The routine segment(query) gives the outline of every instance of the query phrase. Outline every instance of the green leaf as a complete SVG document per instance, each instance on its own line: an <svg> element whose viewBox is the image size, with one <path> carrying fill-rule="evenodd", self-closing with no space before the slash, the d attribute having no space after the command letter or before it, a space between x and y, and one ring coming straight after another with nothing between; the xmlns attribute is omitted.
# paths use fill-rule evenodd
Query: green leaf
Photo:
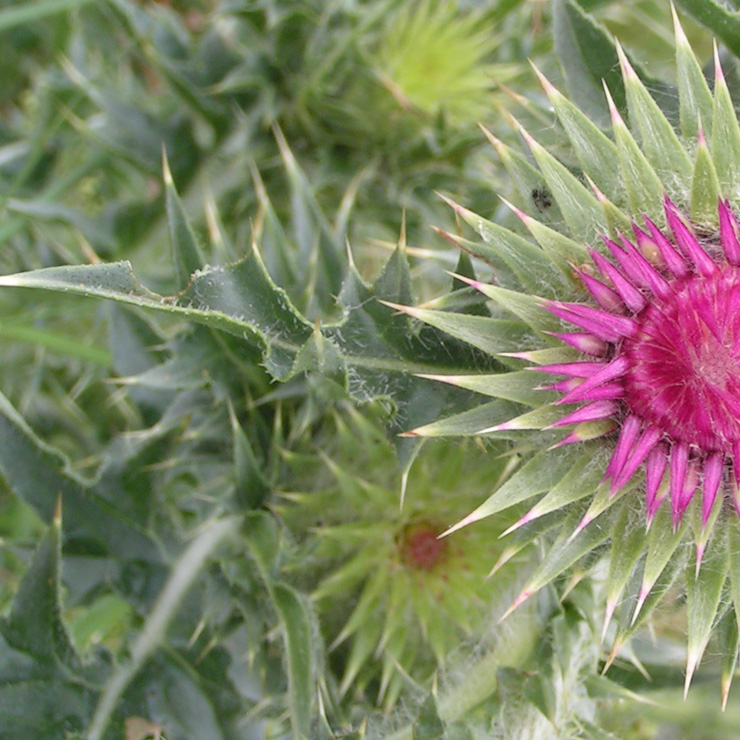
<svg viewBox="0 0 740 740"><path fill-rule="evenodd" d="M720 188L723 195L735 200L740 192L740 126L724 75L720 69L718 58L716 64L714 96L712 143L712 154L719 181Z"/></svg>
<svg viewBox="0 0 740 740"><path fill-rule="evenodd" d="M60 583L61 543L61 511L58 511L48 532L41 542L14 598L10 615L0 622L0 631L7 642L15 649L35 657L40 661L57 662L73 671L78 671L81 665L61 615Z"/></svg>
<svg viewBox="0 0 740 740"><path fill-rule="evenodd" d="M413 740L437 740L445 736L445 724L440 717L436 699L433 695L429 695L424 701L414 722L412 729L412 734Z"/></svg>
<svg viewBox="0 0 740 740"><path fill-rule="evenodd" d="M734 606L726 610L717 627L719 650L721 657L721 675L722 709L726 707L727 700L737 665L740 642L736 616Z"/></svg>
<svg viewBox="0 0 740 740"><path fill-rule="evenodd" d="M346 662L341 684L339 690L343 695L347 692L363 666L369 660L376 648L382 625L381 621L376 619L368 623L363 630L359 631L354 638ZM392 650L392 645L385 648Z"/></svg>
<svg viewBox="0 0 740 740"><path fill-rule="evenodd" d="M613 613L624 591L638 561L645 551L645 543L646 539L642 514L636 518L629 507L624 506L615 525L615 533L619 533L613 539L609 562L609 571L607 583L607 600L602 640Z"/></svg>
<svg viewBox="0 0 740 740"><path fill-rule="evenodd" d="M606 521L601 522L601 526L590 526L580 531L574 538L571 534L571 528L566 526L549 552L547 557L537 568L529 579L517 600L519 603L537 592L570 567L578 560L602 544L612 533L611 523L614 518L614 509L604 515Z"/></svg>
<svg viewBox="0 0 740 740"><path fill-rule="evenodd" d="M604 465L599 464L599 454L601 446L581 444L580 449L583 455L576 460L572 467L566 474L525 516L527 522L551 512L565 507L595 492L603 475Z"/></svg>
<svg viewBox="0 0 740 740"><path fill-rule="evenodd" d="M96 543L105 552L112 552L128 559L160 560L160 556L153 542L140 528L138 524L129 519L95 491L69 472L67 460L39 439L5 397L0 394L0 467L6 480L16 495L32 506L43 520L51 520L55 510L57 499L61 497L65 520L65 539Z"/></svg>
<svg viewBox="0 0 740 740"><path fill-rule="evenodd" d="M279 540L279 528L275 517L263 511L254 511L245 516L242 531L250 551L256 562L262 578L266 580L270 578L275 568L280 551Z"/></svg>
<svg viewBox="0 0 740 740"><path fill-rule="evenodd" d="M719 200L719 185L718 176L709 151L705 141L702 136L697 147L691 186L691 219L694 224L707 224L717 228L718 217L717 204Z"/></svg>
<svg viewBox="0 0 740 740"><path fill-rule="evenodd" d="M296 256L299 278L304 286L311 289L306 311L309 317L331 307L341 288L346 269L344 235L333 233L315 199L307 178L298 165L280 129L276 127L274 131L289 181L291 192L291 215L294 238L298 248Z"/></svg>
<svg viewBox="0 0 740 740"><path fill-rule="evenodd" d="M227 740L231 735L224 729L231 719L223 707L234 701L234 692L227 677L220 677L220 696L209 695L206 682L197 669L202 667L202 663L195 665L185 663L183 656L176 654L175 659L168 661L154 659L148 663L146 673L136 682L138 691L154 698L150 701L151 713L157 717L157 724L163 726L164 732L173 737L196 737L200 740ZM147 736L140 740L156 740ZM168 691L160 690L165 685Z"/></svg>
<svg viewBox="0 0 740 740"><path fill-rule="evenodd" d="M571 468L578 454L569 446L545 450L535 455L528 461L510 478L504 483L479 506L459 522L444 533L449 534L467 525L485 518L551 489L561 481Z"/></svg>
<svg viewBox="0 0 740 740"><path fill-rule="evenodd" d="M496 319L474 315L454 313L389 304L393 308L442 331L493 356L519 349L523 346L523 340L530 332L518 321Z"/></svg>
<svg viewBox="0 0 740 740"><path fill-rule="evenodd" d="M687 586L688 646L686 685L687 690L693 674L705 650L719 610L721 596L729 570L729 561L728 538L721 523L709 543L698 573L689 567L686 577Z"/></svg>
<svg viewBox="0 0 740 740"><path fill-rule="evenodd" d="M544 666L533 675L526 680L524 687L524 694L527 700L533 704L546 718L552 722L556 717L558 699L556 685L556 681L550 666Z"/></svg>
<svg viewBox="0 0 740 740"><path fill-rule="evenodd" d="M176 284L177 290L183 290L188 286L192 275L203 268L205 264L201 250L175 186L165 153L163 153L163 165L167 216L170 233L171 245L177 280Z"/></svg>
<svg viewBox="0 0 740 740"><path fill-rule="evenodd" d="M183 600L201 571L208 563L214 552L223 542L236 536L240 522L235 516L211 521L201 529L177 560L153 607L147 616L141 630L132 642L127 661L118 665L105 684L87 730L86 737L90 740L103 740L108 725L121 697L133 679L164 641L167 631Z"/></svg>
<svg viewBox="0 0 740 740"><path fill-rule="evenodd" d="M481 217L466 209L455 205L456 212L478 233L485 243L477 248L469 247L467 242L462 243L462 248L469 248L472 254L496 265L499 261L504 263L516 276L526 290L530 292L536 292L545 287L544 297L562 296L563 290L569 287L561 272L556 269L550 257L543 251L529 241L505 228Z"/></svg>
<svg viewBox="0 0 740 740"><path fill-rule="evenodd" d="M58 330L44 330L19 321L0 322L0 337L17 342L24 342L48 349L61 356L74 358L106 367L110 367L112 363L111 356L104 348L96 346L84 338L69 336Z"/></svg>
<svg viewBox="0 0 740 740"><path fill-rule="evenodd" d="M613 129L618 151L619 163L627 190L629 200L633 213L644 213L649 215L654 219L658 219L662 211L662 204L664 193L664 185L638 145L614 106L612 99L607 88L607 97L609 101L612 118Z"/></svg>
<svg viewBox="0 0 740 740"><path fill-rule="evenodd" d="M262 469L257 460L251 443L235 414L231 405L228 406L233 438L234 477L236 489L236 498L242 509L257 508L267 495L269 488L264 478Z"/></svg>
<svg viewBox="0 0 740 740"><path fill-rule="evenodd" d="M520 411L520 407L514 404L500 400L484 404L472 409L416 428L406 434L417 437L468 436L480 434L494 426L508 422ZM546 418L554 420L561 417L563 412L559 414L551 414Z"/></svg>
<svg viewBox="0 0 740 740"><path fill-rule="evenodd" d="M71 207L54 202L47 202L41 199L29 200L9 199L6 204L7 209L15 213L21 214L29 221L39 221L60 222L80 232L84 237L98 252L107 254L112 252L117 246L115 236L98 222Z"/></svg>
<svg viewBox="0 0 740 740"><path fill-rule="evenodd" d="M740 633L740 527L730 527L728 532L729 540L730 563L729 570L730 592L734 609L738 619L737 624L738 633Z"/></svg>
<svg viewBox="0 0 740 740"><path fill-rule="evenodd" d="M574 148L583 170L609 198L619 203L624 202L626 195L623 181L613 164L617 158L616 145L575 105L538 72L540 80L561 124Z"/></svg>
<svg viewBox="0 0 740 740"><path fill-rule="evenodd" d="M572 272L570 263L579 264L588 259L587 248L582 244L541 223L536 219L525 217L522 221L544 251L566 276L570 276ZM599 223L606 223L602 220L603 211L599 208ZM562 299L564 297L561 292L558 297Z"/></svg>
<svg viewBox="0 0 740 740"><path fill-rule="evenodd" d="M613 92L618 109L624 112L626 108L626 98L622 79L619 73L618 58L614 42L603 29L599 26L572 0L553 0L553 18L555 51L563 69L571 100L593 120L605 128L609 121L609 113L603 98L602 79Z"/></svg>
<svg viewBox="0 0 740 740"><path fill-rule="evenodd" d="M524 133L526 140L548 185L550 191L560 207L569 230L577 242L589 243L594 241L599 233L604 230L603 215L602 210L593 194L562 164L528 134Z"/></svg>
<svg viewBox="0 0 740 740"><path fill-rule="evenodd" d="M211 268L197 274L184 292L173 298L162 297L144 288L135 277L129 262L50 268L0 277L0 286L35 288L108 299L161 312L180 315L200 324L257 342L262 347L266 366L275 377L282 378L290 375L296 354L311 335L312 327L296 312L284 292L275 286L267 274L256 251L252 250L245 259L226 268Z"/></svg>
<svg viewBox="0 0 740 740"><path fill-rule="evenodd" d="M647 542L647 553L638 600L633 619L637 616L662 572L666 567L681 543L687 526L688 517L684 518L682 524L674 529L672 525L669 507L665 504L658 511L652 523Z"/></svg>
<svg viewBox="0 0 740 740"><path fill-rule="evenodd" d="M66 740L70 727L81 727L87 716L92 698L92 692L83 686L65 680L58 675L46 676L29 674L22 679L10 680L5 676L0 689L0 734L4 740L28 740L32 738L42 738L50 740ZM19 660L19 654L14 652L0 638L0 660L6 665Z"/></svg>
<svg viewBox="0 0 740 740"><path fill-rule="evenodd" d="M379 599L387 588L389 580L387 570L380 568L373 572L363 587L362 592L348 620L335 640L331 647L338 645L363 626L372 621L373 617L373 611L377 609Z"/></svg>
<svg viewBox="0 0 740 740"><path fill-rule="evenodd" d="M557 331L560 322L544 308L545 301L538 296L529 295L482 283L477 282L473 285L484 294L495 302L502 308L516 316L535 331L541 333Z"/></svg>
<svg viewBox="0 0 740 740"><path fill-rule="evenodd" d="M484 129L485 134L494 147L511 179L518 191L525 206L527 213L547 223L557 224L562 222L562 214L556 202L543 209L535 194L546 190L544 176L520 153L514 150Z"/></svg>
<svg viewBox="0 0 740 740"><path fill-rule="evenodd" d="M711 141L713 124L713 105L712 96L705 78L696 56L691 48L675 11L673 11L676 52L677 82L679 95L679 109L681 130L685 139L692 140L698 135L700 121L707 139Z"/></svg>
<svg viewBox="0 0 740 740"><path fill-rule="evenodd" d="M538 373L524 371L486 375L481 374L473 375L425 375L421 376L434 380L444 382L489 396L507 400L533 407L538 407L556 400L557 394L550 391L536 390L543 383Z"/></svg>
<svg viewBox="0 0 740 740"><path fill-rule="evenodd" d="M311 722L314 712L314 698L315 694L313 658L314 644L309 611L303 600L293 588L283 583L275 583L271 589L274 604L279 616L286 646L289 689L289 703L294 740L307 740L310 734Z"/></svg>
<svg viewBox="0 0 740 740"><path fill-rule="evenodd" d="M630 111L630 121L634 131L635 127L639 132L643 150L648 160L665 186L670 196L675 199L681 196L691 176L692 167L688 157L673 128L630 64L620 46L616 45Z"/></svg>
<svg viewBox="0 0 740 740"><path fill-rule="evenodd" d="M729 48L736 57L740 57L740 13L731 11L716 0L675 0L677 5L706 27Z"/></svg>
<svg viewBox="0 0 740 740"><path fill-rule="evenodd" d="M553 18L555 50L564 72L571 100L602 128L606 128L610 117L601 92L603 83L612 91L617 110L623 115L627 114L626 94L622 78L619 72L619 62L615 44L605 29L599 25L573 0L555 0L553 4ZM664 83L648 78L639 67L634 66L638 75L648 86L664 111L672 118L676 102L676 91Z"/></svg>

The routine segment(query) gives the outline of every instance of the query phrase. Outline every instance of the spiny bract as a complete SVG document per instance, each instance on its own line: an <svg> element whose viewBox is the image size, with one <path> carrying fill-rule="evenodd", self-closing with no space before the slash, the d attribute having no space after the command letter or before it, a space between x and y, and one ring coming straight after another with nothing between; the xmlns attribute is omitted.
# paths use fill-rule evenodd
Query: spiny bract
<svg viewBox="0 0 740 740"><path fill-rule="evenodd" d="M451 202L458 215L481 235L483 245L446 233L446 237L493 266L497 285L461 278L491 299L492 317L455 315L421 308L398 308L496 356L512 371L488 376L431 376L497 399L477 408L409 432L414 435L482 434L508 438L535 452L516 474L449 532L544 494L506 533L515 535L496 567L556 524L560 527L552 550L512 605L516 607L586 555L611 547L604 634L616 614L618 626L609 663L684 568L686 529L693 528L697 561L687 572L688 652L686 689L716 625L740 614L740 493L740 241L735 213L740 193L740 129L716 52L713 94L675 16L680 127L677 133L617 45L630 118L628 127L605 86L614 136L610 138L538 72L543 88L577 156L587 187L514 120L538 167L486 132L529 205L529 214L511 206L538 244L534 243ZM723 643L723 698L725 702L737 656L737 629ZM543 384L543 375L556 375L556 383Z"/></svg>

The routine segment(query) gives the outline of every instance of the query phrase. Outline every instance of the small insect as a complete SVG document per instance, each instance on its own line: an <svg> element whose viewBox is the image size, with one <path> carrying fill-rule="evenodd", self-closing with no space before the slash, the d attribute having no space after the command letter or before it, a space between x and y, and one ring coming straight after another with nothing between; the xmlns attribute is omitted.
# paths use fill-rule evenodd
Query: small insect
<svg viewBox="0 0 740 740"><path fill-rule="evenodd" d="M531 196L538 211L542 212L549 208L553 205L552 196L548 190L544 188L536 188L531 191Z"/></svg>

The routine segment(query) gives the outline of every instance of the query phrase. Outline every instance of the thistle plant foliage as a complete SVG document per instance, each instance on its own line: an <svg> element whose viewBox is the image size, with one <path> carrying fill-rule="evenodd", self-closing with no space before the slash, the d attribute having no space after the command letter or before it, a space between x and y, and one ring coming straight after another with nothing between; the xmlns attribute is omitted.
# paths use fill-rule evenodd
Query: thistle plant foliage
<svg viewBox="0 0 740 740"><path fill-rule="evenodd" d="M0 737L72 740L315 738L570 738L725 737L735 731L736 699L729 691L738 658L740 509L737 348L740 254L740 130L732 99L740 30L731 10L680 0L688 34L709 48L704 23L721 41L709 80L675 16L675 82L649 77L639 63L650 56L654 74L666 72L668 6L554 0L551 5L502 0L481 9L447 3L202 0L163 3L51 1L0 7L0 33L12 75L0 89L6 114L0 132L0 336L5 342L0 387ZM596 20L623 30L626 54ZM640 24L651 25L650 55L642 56ZM675 707L702 660L702 670L680 711Z"/></svg>

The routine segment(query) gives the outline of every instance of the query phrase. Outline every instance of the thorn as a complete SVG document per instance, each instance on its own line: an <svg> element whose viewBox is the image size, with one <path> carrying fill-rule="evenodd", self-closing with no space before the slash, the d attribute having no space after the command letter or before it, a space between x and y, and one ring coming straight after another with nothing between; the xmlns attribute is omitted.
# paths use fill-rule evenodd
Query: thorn
<svg viewBox="0 0 740 740"><path fill-rule="evenodd" d="M570 544L581 532L589 524L593 521L593 517L587 513L582 519L575 529L571 534L568 539L566 544Z"/></svg>
<svg viewBox="0 0 740 740"><path fill-rule="evenodd" d="M724 74L721 65L716 39L713 39L713 54L715 66L715 86L720 82L725 83Z"/></svg>
<svg viewBox="0 0 740 740"><path fill-rule="evenodd" d="M686 699L693 675L698 664L699 660L693 655L689 653L687 660L686 678L685 679L683 696L684 700Z"/></svg>
<svg viewBox="0 0 740 740"><path fill-rule="evenodd" d="M514 531L518 529L522 526L537 518L537 514L535 512L535 507L534 507L516 522L505 530L499 535L499 539L503 538Z"/></svg>
<svg viewBox="0 0 740 740"><path fill-rule="evenodd" d="M441 539L450 535L462 528L478 520L472 515L476 512L472 512L455 524L450 527L446 530L438 535L436 539Z"/></svg>
<svg viewBox="0 0 740 740"><path fill-rule="evenodd" d="M532 221L531 217L530 217L510 202L505 198L503 196L499 195L500 200L525 224Z"/></svg>
<svg viewBox="0 0 740 740"><path fill-rule="evenodd" d="M466 283L472 287L482 292L484 292L487 286L483 283L474 279L449 271L445 270L444 272L450 276L461 281Z"/></svg>
<svg viewBox="0 0 740 740"><path fill-rule="evenodd" d="M378 299L378 302L384 305L403 313L408 313L412 316L413 307L405 306L391 302Z"/></svg>
<svg viewBox="0 0 740 740"><path fill-rule="evenodd" d="M595 196L601 205L605 204L608 200L607 198L590 177L586 173L585 177Z"/></svg>
<svg viewBox="0 0 740 740"><path fill-rule="evenodd" d="M479 123L478 126L499 155L501 156L504 146L502 142L481 123Z"/></svg>
<svg viewBox="0 0 740 740"><path fill-rule="evenodd" d="M670 6L673 22L676 45L682 44L686 46L689 46L685 33L678 17L678 15L673 2L671 2Z"/></svg>
<svg viewBox="0 0 740 740"><path fill-rule="evenodd" d="M696 555L695 574L695 578L698 577L703 556L705 549L705 543L696 543Z"/></svg>
<svg viewBox="0 0 740 740"><path fill-rule="evenodd" d="M650 592L650 588L648 588L643 584L640 592L630 624L630 627L634 625L640 613L645 601L648 596Z"/></svg>
<svg viewBox="0 0 740 740"><path fill-rule="evenodd" d="M612 646L609 656L608 656L601 674L604 675L611 666L618 655L624 643L620 638L616 638Z"/></svg>
<svg viewBox="0 0 740 740"><path fill-rule="evenodd" d="M494 565L486 577L487 580L494 576L498 571L504 565L517 553L517 549L513 547L508 547L503 551Z"/></svg>
<svg viewBox="0 0 740 740"><path fill-rule="evenodd" d="M460 216L465 220L476 217L476 214L458 203L451 198L438 191L434 191L436 195L442 199L446 203Z"/></svg>
<svg viewBox="0 0 740 740"><path fill-rule="evenodd" d="M606 95L612 124L614 126L620 125L624 127L624 122L614 102L605 80L602 80L603 87Z"/></svg>
<svg viewBox="0 0 740 740"><path fill-rule="evenodd" d="M731 673L727 676L722 678L721 685L721 711L725 712L727 703L732 682L733 673Z"/></svg>
<svg viewBox="0 0 740 740"><path fill-rule="evenodd" d="M461 243L458 238L446 231L436 226L431 226L432 230L440 236L452 244L457 248L463 251L469 251Z"/></svg>
<svg viewBox="0 0 740 740"><path fill-rule="evenodd" d="M497 87L517 104L524 108L530 107L530 101L524 96L516 92L504 84L497 80L492 80Z"/></svg>
<svg viewBox="0 0 740 740"><path fill-rule="evenodd" d="M58 494L56 502L55 509L52 522L54 526L59 527L61 526L62 518L62 495Z"/></svg>
<svg viewBox="0 0 740 740"><path fill-rule="evenodd" d="M617 599L608 599L607 601L601 635L601 642L603 645L606 635L607 631L612 619L617 603Z"/></svg>
<svg viewBox="0 0 740 740"><path fill-rule="evenodd" d="M406 251L407 244L406 229L406 213L405 208L402 211L402 217L398 243L397 245L399 250L402 252Z"/></svg>
<svg viewBox="0 0 740 740"><path fill-rule="evenodd" d="M518 595L514 601L499 619L497 623L500 624L514 611L525 601L531 596L533 595L534 591L529 590L525 589Z"/></svg>
<svg viewBox="0 0 740 740"><path fill-rule="evenodd" d="M534 62L530 58L529 62L539 81L549 99L553 94L558 94L558 90L552 84L538 68Z"/></svg>
<svg viewBox="0 0 740 740"><path fill-rule="evenodd" d="M616 48L623 76L625 81L638 79L637 75L618 41L615 41Z"/></svg>
<svg viewBox="0 0 740 740"><path fill-rule="evenodd" d="M161 149L162 153L162 157L163 179L166 186L173 186L173 180L164 143L163 141Z"/></svg>

